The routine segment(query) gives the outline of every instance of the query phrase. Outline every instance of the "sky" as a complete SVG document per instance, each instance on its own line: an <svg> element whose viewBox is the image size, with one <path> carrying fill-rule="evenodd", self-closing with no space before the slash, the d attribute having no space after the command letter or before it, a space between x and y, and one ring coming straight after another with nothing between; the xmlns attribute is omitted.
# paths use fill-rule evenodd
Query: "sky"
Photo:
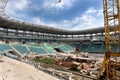
<svg viewBox="0 0 120 80"><path fill-rule="evenodd" d="M14 18L19 20L36 24L45 25L62 29L69 30L79 30L95 28L99 27L103 27L103 13L102 0L61 0L60 4L58 1L60 0L9 0L8 4L7 5L5 10L6 14Z"/></svg>

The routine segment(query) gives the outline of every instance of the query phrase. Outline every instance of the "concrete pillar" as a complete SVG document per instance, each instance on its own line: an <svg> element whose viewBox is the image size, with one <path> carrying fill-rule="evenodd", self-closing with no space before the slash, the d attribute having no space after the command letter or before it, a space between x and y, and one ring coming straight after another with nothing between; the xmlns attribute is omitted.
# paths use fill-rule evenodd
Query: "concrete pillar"
<svg viewBox="0 0 120 80"><path fill-rule="evenodd" d="M72 73L70 73L68 74L69 80L72 80Z"/></svg>

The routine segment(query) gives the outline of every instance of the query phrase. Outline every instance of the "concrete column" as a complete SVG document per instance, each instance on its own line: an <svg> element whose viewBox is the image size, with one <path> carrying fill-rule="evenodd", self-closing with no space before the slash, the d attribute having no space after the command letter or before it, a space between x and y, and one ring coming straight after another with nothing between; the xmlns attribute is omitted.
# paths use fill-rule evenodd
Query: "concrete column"
<svg viewBox="0 0 120 80"><path fill-rule="evenodd" d="M69 80L72 80L72 73L70 73L68 74Z"/></svg>
<svg viewBox="0 0 120 80"><path fill-rule="evenodd" d="M8 29L5 29L6 36L8 36Z"/></svg>
<svg viewBox="0 0 120 80"><path fill-rule="evenodd" d="M15 31L15 36L18 37L18 30Z"/></svg>
<svg viewBox="0 0 120 80"><path fill-rule="evenodd" d="M93 36L94 35L90 34L90 40L93 40Z"/></svg>

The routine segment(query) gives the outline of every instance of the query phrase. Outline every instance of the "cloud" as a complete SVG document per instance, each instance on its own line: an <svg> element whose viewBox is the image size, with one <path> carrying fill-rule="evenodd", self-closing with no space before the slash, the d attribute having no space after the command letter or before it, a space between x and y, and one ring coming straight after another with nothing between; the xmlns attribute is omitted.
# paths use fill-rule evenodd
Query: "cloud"
<svg viewBox="0 0 120 80"><path fill-rule="evenodd" d="M79 17L76 17L71 20L64 20L59 22L55 22L49 21L51 22L41 20L40 18L35 18L31 21L33 22L44 25L46 25L59 28L70 30L78 30L89 29L93 28L102 27L103 25L103 16L102 9L98 10L91 7L87 9L83 14L78 16Z"/></svg>
<svg viewBox="0 0 120 80"><path fill-rule="evenodd" d="M10 0L7 5L5 10L6 14L9 14L7 15L12 16L17 18L21 17L19 18L23 17L26 17L26 15L18 13L20 12L18 11L26 10L27 7L28 9L30 2L30 0Z"/></svg>
<svg viewBox="0 0 120 80"><path fill-rule="evenodd" d="M44 25L46 24L38 17L34 18L32 18L31 21L32 23Z"/></svg>
<svg viewBox="0 0 120 80"><path fill-rule="evenodd" d="M54 21L47 21L47 19L43 19L40 17L32 17L31 15L31 18L29 21L35 23L39 24L44 25L60 28L70 30L78 30L87 29L99 27L103 26L103 11L104 10L100 9L99 10L92 7L89 7L85 12L81 12L83 13L79 15L75 17L74 17L70 20ZM29 17L26 15L19 13L19 11L25 11L31 6L28 4L33 4L29 1L31 0L10 0L6 7L5 12L9 15L15 17L19 19L21 18L22 19L29 19L30 17ZM49 13L56 13L60 11L70 9L73 5L73 3L77 0L62 0L61 3L58 3L57 0L43 0L40 6L40 8L44 8L42 9L46 11ZM37 9L39 8L38 5L34 5L33 8L36 7Z"/></svg>
<svg viewBox="0 0 120 80"><path fill-rule="evenodd" d="M93 8L88 8L88 10L86 10L86 12L80 16L75 18L71 21L70 22L73 27L69 30L75 30L88 29L100 27L104 26L103 25L103 18L102 9L98 10L96 10Z"/></svg>
<svg viewBox="0 0 120 80"><path fill-rule="evenodd" d="M76 0L61 0L60 4L58 1L59 0L45 0L42 5L42 9L43 7L47 12L51 13L56 13L62 10L66 10L71 8ZM54 11L55 12L53 12L53 11Z"/></svg>
<svg viewBox="0 0 120 80"><path fill-rule="evenodd" d="M71 30L78 30L89 29L93 28L102 27L103 25L103 16L102 9L98 10L92 7L89 8L81 15L72 19L73 20L67 20L65 24L64 21L60 24L63 24L60 26L63 26L63 28Z"/></svg>
<svg viewBox="0 0 120 80"><path fill-rule="evenodd" d="M34 17L36 18L32 18L30 22L33 23L43 25L54 27L59 28L58 26L59 25L53 22L49 22L47 23L40 18L38 17Z"/></svg>
<svg viewBox="0 0 120 80"><path fill-rule="evenodd" d="M98 12L92 7L88 8L89 9L85 12L88 14L92 14Z"/></svg>
<svg viewBox="0 0 120 80"><path fill-rule="evenodd" d="M99 10L98 11L98 12L96 16L99 17L99 16L103 16L103 10L101 9Z"/></svg>

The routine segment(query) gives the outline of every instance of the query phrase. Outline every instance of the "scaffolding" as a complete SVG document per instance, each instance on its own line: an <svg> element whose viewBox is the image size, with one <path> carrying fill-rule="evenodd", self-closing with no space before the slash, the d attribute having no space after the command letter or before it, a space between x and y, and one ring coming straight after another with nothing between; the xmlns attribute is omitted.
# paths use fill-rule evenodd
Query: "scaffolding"
<svg viewBox="0 0 120 80"><path fill-rule="evenodd" d="M101 68L99 73L98 80L120 80L120 73L119 75L120 67L120 0L103 0L104 17L104 21L105 35L106 51L106 52ZM110 28L111 27L113 28Z"/></svg>

